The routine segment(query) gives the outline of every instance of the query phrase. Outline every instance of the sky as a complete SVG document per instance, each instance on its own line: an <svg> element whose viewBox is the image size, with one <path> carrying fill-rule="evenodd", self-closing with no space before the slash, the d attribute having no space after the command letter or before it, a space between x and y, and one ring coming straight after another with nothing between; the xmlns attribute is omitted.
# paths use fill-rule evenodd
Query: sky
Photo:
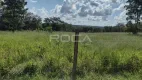
<svg viewBox="0 0 142 80"><path fill-rule="evenodd" d="M117 24L118 23L126 23L126 11L124 7L126 3L126 0L27 0L28 3L27 6L29 9L28 11L40 16L43 19L49 17L59 17L64 21L71 24L76 25L82 25L99 26L112 26Z"/></svg>

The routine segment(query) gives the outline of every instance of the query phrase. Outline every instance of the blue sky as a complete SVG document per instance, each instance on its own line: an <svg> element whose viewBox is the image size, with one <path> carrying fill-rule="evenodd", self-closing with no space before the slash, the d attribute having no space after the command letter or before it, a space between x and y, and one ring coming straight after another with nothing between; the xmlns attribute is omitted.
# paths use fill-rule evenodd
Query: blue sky
<svg viewBox="0 0 142 80"><path fill-rule="evenodd" d="M126 23L126 10L124 9L125 1L126 0L27 0L28 3L27 7L28 7L30 12L32 12L37 15L38 15L43 19L47 17L59 17L63 20L71 24L80 25L86 25L103 26L116 25L118 23Z"/></svg>
<svg viewBox="0 0 142 80"><path fill-rule="evenodd" d="M33 8L34 7L39 8L39 9L44 7L45 9L50 10L54 8L55 8L56 5L59 4L61 5L63 2L63 0L27 0L28 2L27 8L28 7L29 8Z"/></svg>

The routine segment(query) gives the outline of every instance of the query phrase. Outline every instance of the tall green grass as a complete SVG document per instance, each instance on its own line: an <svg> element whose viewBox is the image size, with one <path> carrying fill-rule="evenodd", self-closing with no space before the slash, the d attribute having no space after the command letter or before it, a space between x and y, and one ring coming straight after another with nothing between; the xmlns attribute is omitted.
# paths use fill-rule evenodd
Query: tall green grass
<svg viewBox="0 0 142 80"><path fill-rule="evenodd" d="M55 40L50 41L50 35L54 34L58 34L60 35L65 34L74 35L74 33L60 32L49 33L47 32L37 32L25 31L23 32L14 32L16 33L8 32L0 32L0 80L6 79L9 80L9 79L16 80L25 80L23 79L32 80L57 80L62 79L69 80L71 75L74 49L74 43L72 42L68 42L64 43L60 41L59 42ZM142 36L138 35L132 35L125 33L82 33L79 35L84 35L79 38L82 39L87 35L91 38L92 42L91 43L87 41L83 42L84 43L79 43L79 48L78 59L77 72L78 80L104 80L108 79L113 80L119 80L117 79L124 80L140 80L142 77L142 40Z"/></svg>

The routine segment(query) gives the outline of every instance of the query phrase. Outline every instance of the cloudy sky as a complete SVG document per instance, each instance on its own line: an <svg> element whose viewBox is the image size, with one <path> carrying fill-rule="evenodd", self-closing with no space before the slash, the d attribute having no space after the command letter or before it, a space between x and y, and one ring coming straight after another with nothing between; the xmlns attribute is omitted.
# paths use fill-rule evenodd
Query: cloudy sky
<svg viewBox="0 0 142 80"><path fill-rule="evenodd" d="M59 17L63 20L69 23L76 25L90 25L99 26L112 25L116 25L118 23L126 23L126 10L124 9L125 1L127 0L27 0L28 4L27 7L28 7L30 12L34 12L33 13L38 15L42 17L41 18L51 17L56 16L54 17Z"/></svg>

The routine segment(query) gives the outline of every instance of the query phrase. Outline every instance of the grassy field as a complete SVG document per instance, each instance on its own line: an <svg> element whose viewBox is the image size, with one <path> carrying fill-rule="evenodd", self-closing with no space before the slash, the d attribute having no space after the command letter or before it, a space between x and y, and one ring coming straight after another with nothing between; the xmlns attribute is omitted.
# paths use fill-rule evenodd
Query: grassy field
<svg viewBox="0 0 142 80"><path fill-rule="evenodd" d="M58 35L66 34L73 35L73 33L57 32L52 33L44 32L31 32L26 31L24 32L14 32L16 33L8 32L0 32L0 80L55 80L70 80L71 73L72 69L74 43L72 42L63 42L54 40L50 41L50 35L54 34L60 34ZM79 43L79 47L77 71L77 79L80 80L141 80L142 78L142 38L141 34L137 35L134 35L126 33L81 33L81 35L80 40L84 38L87 34L89 36L92 42L87 41L87 40L81 43Z"/></svg>

